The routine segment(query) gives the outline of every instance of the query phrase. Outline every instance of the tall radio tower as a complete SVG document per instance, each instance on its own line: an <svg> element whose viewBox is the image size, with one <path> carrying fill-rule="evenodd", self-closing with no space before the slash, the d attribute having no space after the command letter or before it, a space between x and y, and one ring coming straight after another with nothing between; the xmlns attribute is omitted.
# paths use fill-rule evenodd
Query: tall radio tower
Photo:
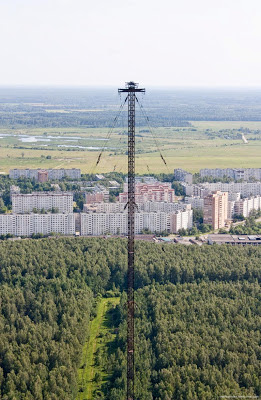
<svg viewBox="0 0 261 400"><path fill-rule="evenodd" d="M127 97L128 101L128 261L127 284L127 400L134 400L134 251L135 219L135 109L136 93L145 93L145 89L139 89L138 84L131 81L132 82L127 82L125 88L117 90L120 93L128 93Z"/></svg>

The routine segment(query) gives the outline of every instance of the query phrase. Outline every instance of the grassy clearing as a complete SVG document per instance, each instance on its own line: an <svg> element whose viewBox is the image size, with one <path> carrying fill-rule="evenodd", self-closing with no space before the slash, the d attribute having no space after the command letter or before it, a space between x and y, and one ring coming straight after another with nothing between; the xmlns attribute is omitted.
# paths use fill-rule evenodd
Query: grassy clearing
<svg viewBox="0 0 261 400"><path fill-rule="evenodd" d="M101 355L101 351L112 341L114 337L112 320L111 322L109 316L109 311L119 303L120 299L119 297L104 298L97 304L97 315L90 324L90 331L89 336L83 348L83 353L81 365L78 371L78 387L77 400L92 400L94 391L100 387L108 379L108 375L102 369L95 361L95 354L99 351ZM98 380L94 380L97 375L101 378Z"/></svg>

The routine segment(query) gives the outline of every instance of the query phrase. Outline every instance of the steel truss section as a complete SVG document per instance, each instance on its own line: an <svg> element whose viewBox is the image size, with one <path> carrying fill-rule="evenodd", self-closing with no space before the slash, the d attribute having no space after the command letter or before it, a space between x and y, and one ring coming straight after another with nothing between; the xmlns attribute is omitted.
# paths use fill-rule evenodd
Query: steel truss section
<svg viewBox="0 0 261 400"><path fill-rule="evenodd" d="M127 400L134 400L134 377L135 373L134 366L134 351L135 347L134 338L134 281L135 277L134 272L134 247L135 225L135 110L136 92L144 93L146 89L138 89L138 84L131 82L127 82L125 89L118 89L119 93L128 93L127 97L128 99L128 260L127 283Z"/></svg>

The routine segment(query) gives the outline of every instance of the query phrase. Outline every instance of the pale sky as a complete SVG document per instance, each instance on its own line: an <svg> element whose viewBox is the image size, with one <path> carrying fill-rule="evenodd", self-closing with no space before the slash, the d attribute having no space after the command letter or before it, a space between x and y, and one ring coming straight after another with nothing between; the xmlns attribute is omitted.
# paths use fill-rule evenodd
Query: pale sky
<svg viewBox="0 0 261 400"><path fill-rule="evenodd" d="M125 81L134 80L145 86L229 86L261 86L261 0L95 0L0 0L0 85L111 85L121 86Z"/></svg>

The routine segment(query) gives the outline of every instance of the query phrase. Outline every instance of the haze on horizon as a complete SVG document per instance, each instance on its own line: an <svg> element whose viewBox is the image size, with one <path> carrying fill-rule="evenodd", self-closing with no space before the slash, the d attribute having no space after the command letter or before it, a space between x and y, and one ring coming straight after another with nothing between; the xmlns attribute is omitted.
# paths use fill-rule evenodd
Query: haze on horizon
<svg viewBox="0 0 261 400"><path fill-rule="evenodd" d="M124 1L116 0L99 0L95 2L88 0L0 0L0 11L1 19L0 28L1 46L0 85L99 86L118 86L130 79L138 80L143 86L196 87L261 87L261 24L261 2L257 0L186 0L180 1L174 0L128 0Z"/></svg>

